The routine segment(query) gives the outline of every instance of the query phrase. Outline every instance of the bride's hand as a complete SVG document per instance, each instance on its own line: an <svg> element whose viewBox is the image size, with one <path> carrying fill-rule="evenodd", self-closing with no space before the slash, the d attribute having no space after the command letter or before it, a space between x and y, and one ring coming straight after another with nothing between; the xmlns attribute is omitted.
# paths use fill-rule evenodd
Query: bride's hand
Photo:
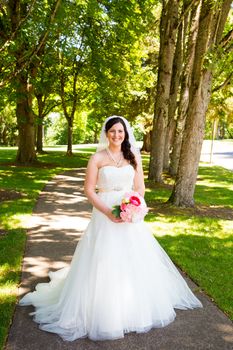
<svg viewBox="0 0 233 350"><path fill-rule="evenodd" d="M106 215L112 222L117 223L121 223L124 221L120 218L118 218L114 216L110 208L107 213L106 214Z"/></svg>

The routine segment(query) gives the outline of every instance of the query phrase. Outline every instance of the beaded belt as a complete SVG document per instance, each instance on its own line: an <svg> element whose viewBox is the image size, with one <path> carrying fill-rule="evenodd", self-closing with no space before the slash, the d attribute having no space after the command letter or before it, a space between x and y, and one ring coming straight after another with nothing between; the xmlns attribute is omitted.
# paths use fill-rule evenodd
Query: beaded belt
<svg viewBox="0 0 233 350"><path fill-rule="evenodd" d="M129 190L131 189L118 186L116 186L110 189L106 189L100 188L96 190L99 192L104 192L119 191L131 191Z"/></svg>

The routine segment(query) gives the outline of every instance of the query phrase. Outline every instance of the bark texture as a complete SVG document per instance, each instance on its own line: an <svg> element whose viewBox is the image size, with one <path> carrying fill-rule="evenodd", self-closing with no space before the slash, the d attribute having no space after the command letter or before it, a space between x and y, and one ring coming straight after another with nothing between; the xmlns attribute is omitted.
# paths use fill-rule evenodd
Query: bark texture
<svg viewBox="0 0 233 350"><path fill-rule="evenodd" d="M181 70L182 66L183 57L183 53L182 40L184 27L182 21L178 30L176 46L173 63L172 74L170 93L168 108L168 122L167 126L165 142L164 149L163 170L168 170L170 161L170 149L174 135L176 122L175 121L175 115L177 104L177 96L179 87Z"/></svg>
<svg viewBox="0 0 233 350"><path fill-rule="evenodd" d="M18 82L16 90L16 112L18 129L19 133L18 142L18 150L16 158L17 162L25 164L32 163L36 160L35 143L34 135L35 137L34 128L34 115L32 109L32 87L27 81L27 76L21 73L18 77Z"/></svg>
<svg viewBox="0 0 233 350"><path fill-rule="evenodd" d="M143 145L141 150L146 152L150 152L151 150L151 143L152 131L150 131L146 132L143 136Z"/></svg>
<svg viewBox="0 0 233 350"><path fill-rule="evenodd" d="M38 111L37 121L36 134L36 149L38 153L43 153L43 122L44 116L43 112L45 104L43 99L43 95L41 94L35 94L37 99Z"/></svg>
<svg viewBox="0 0 233 350"><path fill-rule="evenodd" d="M188 36L187 43L185 42L185 38L183 38L183 47L185 52L184 57L184 66L181 77L180 98L178 108L175 133L173 141L169 171L172 176L175 176L177 172L180 155L183 134L185 123L189 100L189 92L191 80L196 43L199 21L201 2L199 1L194 5L190 15L189 22L189 32ZM186 31L187 23L184 23L184 34Z"/></svg>
<svg viewBox="0 0 233 350"><path fill-rule="evenodd" d="M170 0L166 2L163 0L163 6L160 25L160 42L159 63L157 87L154 114L152 137L152 145L149 169L149 179L158 182L162 182L163 161L165 140L166 136L166 130L168 118L168 104L170 92L170 88L172 73L172 69L175 49L177 29L178 27L178 14L179 0Z"/></svg>
<svg viewBox="0 0 233 350"><path fill-rule="evenodd" d="M194 193L202 144L203 140L205 123L205 117L210 97L212 74L211 70L206 59L206 54L208 50L213 49L215 44L219 43L231 4L231 0L226 0L216 9L208 0L204 0L202 4L197 39L192 77L192 81L190 89L190 97L184 133L178 170L174 187L170 200L174 205L190 207L194 205Z"/></svg>
<svg viewBox="0 0 233 350"><path fill-rule="evenodd" d="M34 135L34 115L32 111L32 92L33 88L29 81L28 76L28 71L25 69L20 71L21 66L22 58L28 48L28 44L22 40L15 51L16 65L16 70L21 72L15 77L16 103L16 112L18 132L18 149L16 159L17 162L26 164L34 162L36 158ZM19 0L14 1L10 0L8 6L8 10L11 23L11 31L12 33L16 32L22 20L27 14L26 6Z"/></svg>
<svg viewBox="0 0 233 350"><path fill-rule="evenodd" d="M70 156L73 154L72 151L73 126L74 117L76 112L78 95L77 92L77 83L79 71L80 68L78 62L76 62L76 58L75 58L73 63L72 72L72 101L70 101L66 98L65 88L69 78L66 77L65 74L64 70L62 68L60 75L60 92L61 102L64 114L67 121L68 126L67 130L67 155ZM60 58L62 62L63 64L63 57ZM71 102L71 106L70 107L70 102Z"/></svg>

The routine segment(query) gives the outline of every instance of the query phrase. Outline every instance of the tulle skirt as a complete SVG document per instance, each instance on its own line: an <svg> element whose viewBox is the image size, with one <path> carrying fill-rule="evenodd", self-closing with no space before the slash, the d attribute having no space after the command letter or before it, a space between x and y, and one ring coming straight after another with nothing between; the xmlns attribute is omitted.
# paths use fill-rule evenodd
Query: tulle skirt
<svg viewBox="0 0 233 350"><path fill-rule="evenodd" d="M85 232L81 241L77 246L70 267L49 273L50 282L37 284L35 292L26 294L20 301L20 305L27 305L31 304L35 306L34 321L40 324L40 329L60 335L64 340L71 341L84 337L88 337L93 340L101 340L122 338L127 332L146 332L154 327L163 327L174 321L176 314L174 308L183 309L202 307L201 303L194 295L170 259L154 237L144 222L134 223L112 223L107 217L97 210L93 209L92 218ZM101 198L110 205L114 204L120 194L100 193Z"/></svg>

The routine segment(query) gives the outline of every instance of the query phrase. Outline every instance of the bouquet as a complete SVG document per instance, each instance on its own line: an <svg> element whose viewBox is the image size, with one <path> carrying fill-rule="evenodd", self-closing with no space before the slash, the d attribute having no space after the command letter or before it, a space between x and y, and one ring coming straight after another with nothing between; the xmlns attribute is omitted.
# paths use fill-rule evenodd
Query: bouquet
<svg viewBox="0 0 233 350"><path fill-rule="evenodd" d="M143 220L148 211L148 209L144 200L144 198L137 193L132 191L125 194L122 200L120 205L117 205L113 206L113 210L112 212L115 217L120 218L125 222L134 223Z"/></svg>

